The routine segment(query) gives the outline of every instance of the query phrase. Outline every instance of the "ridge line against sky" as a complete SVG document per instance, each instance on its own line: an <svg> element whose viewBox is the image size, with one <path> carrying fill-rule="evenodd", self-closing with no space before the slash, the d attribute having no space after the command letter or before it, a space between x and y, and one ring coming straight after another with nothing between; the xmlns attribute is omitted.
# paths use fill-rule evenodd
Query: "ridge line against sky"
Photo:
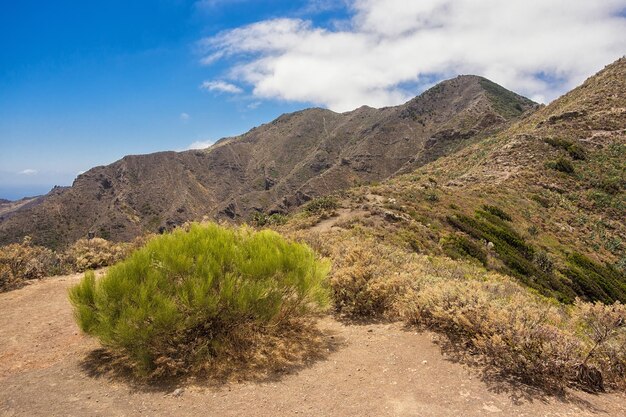
<svg viewBox="0 0 626 417"><path fill-rule="evenodd" d="M537 101L549 102L626 53L626 0L581 1L541 0L344 0L263 0L178 0L83 2L60 0L51 4L25 0L0 4L0 198L14 199L47 191L54 185L69 185L79 172L120 159L122 155L207 146L222 137L240 134L283 113L316 105L343 112L366 104L375 107L401 104L439 81L461 74L479 74Z"/></svg>

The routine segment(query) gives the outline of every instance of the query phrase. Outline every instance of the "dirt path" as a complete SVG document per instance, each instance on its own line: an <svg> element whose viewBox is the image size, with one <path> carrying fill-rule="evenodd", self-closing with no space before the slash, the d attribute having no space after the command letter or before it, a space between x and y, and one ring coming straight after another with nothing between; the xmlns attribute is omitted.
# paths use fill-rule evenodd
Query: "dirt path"
<svg viewBox="0 0 626 417"><path fill-rule="evenodd" d="M370 214L370 212L362 210L356 210L343 208L336 211L337 214L334 216L321 221L314 226L309 230L320 233L329 231L335 227L340 227L341 224L347 221L355 218L364 216Z"/></svg>
<svg viewBox="0 0 626 417"><path fill-rule="evenodd" d="M340 342L340 348L325 359L297 372L268 383L234 383L215 388L189 385L175 392L172 387L166 391L136 389L122 381L90 376L81 364L98 344L81 335L73 322L66 289L80 277L75 275L45 280L16 291L0 295L0 416L241 416L546 416L626 415L626 396L619 394L591 395L579 392L571 393L565 398L548 397L503 383L485 383L478 378L476 371L447 360L432 340L433 334L405 331L398 325L345 326L327 317L319 325Z"/></svg>

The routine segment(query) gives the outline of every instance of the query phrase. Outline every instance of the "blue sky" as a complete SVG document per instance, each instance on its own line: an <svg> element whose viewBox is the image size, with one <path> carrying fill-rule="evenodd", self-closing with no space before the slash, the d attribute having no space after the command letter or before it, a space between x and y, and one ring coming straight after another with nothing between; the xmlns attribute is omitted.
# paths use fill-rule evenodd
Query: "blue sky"
<svg viewBox="0 0 626 417"><path fill-rule="evenodd" d="M403 103L436 81L462 73L478 73L539 101L548 102L626 52L625 0L606 0L600 3L575 0L511 0L507 2L492 0L298 0L240 0L64 1L0 0L0 198L14 199L47 192L53 185L70 185L78 172L109 163L129 154L185 149L243 132L287 112L315 105L343 112L367 103L376 107Z"/></svg>
<svg viewBox="0 0 626 417"><path fill-rule="evenodd" d="M253 98L200 90L201 82L220 76L225 70L224 63L209 67L201 65L198 41L221 31L277 15L300 15L307 2L289 1L227 1L201 2L169 0L135 1L2 1L0 10L0 198L14 199L47 192L53 185L69 185L80 171L112 162L127 154L186 149L191 143L209 141L244 132L283 113L305 107L303 103L268 100L261 103ZM322 13L313 13L312 17L321 22L327 17Z"/></svg>

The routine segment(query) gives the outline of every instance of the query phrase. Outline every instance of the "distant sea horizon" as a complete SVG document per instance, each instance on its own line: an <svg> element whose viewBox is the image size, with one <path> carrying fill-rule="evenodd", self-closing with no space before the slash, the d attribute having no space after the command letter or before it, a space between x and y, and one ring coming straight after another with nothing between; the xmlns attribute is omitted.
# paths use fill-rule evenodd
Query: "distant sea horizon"
<svg viewBox="0 0 626 417"><path fill-rule="evenodd" d="M53 185L24 185L14 186L0 185L0 199L4 199L12 201L16 201L28 197L33 197L46 194L55 186Z"/></svg>

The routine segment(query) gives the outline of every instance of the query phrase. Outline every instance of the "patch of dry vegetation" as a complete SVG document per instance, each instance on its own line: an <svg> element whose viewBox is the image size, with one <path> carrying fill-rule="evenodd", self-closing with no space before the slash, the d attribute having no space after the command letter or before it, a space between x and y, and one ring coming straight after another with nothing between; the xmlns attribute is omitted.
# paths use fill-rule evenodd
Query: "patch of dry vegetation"
<svg viewBox="0 0 626 417"><path fill-rule="evenodd" d="M122 260L135 250L147 242L153 235L146 235L129 242L111 242L101 238L81 239L63 251L53 251L47 248L32 244L31 239L27 237L22 243L11 244L0 247L0 292L8 291L19 288L29 281L54 275L78 272L109 266Z"/></svg>
<svg viewBox="0 0 626 417"><path fill-rule="evenodd" d="M488 271L477 264L430 256L419 255L383 242L357 228L347 232L326 233L322 236L303 231L297 232L297 236L334 260L334 266L330 278L336 313L351 320L373 319L403 319L408 325L433 329L442 333L469 358L497 370L503 374L516 377L527 383L551 389L574 385L591 390L626 387L626 308L619 302L610 305L577 300L571 305L562 304L528 289L506 275Z"/></svg>
<svg viewBox="0 0 626 417"><path fill-rule="evenodd" d="M62 256L64 261L65 269L74 272L82 272L100 268L114 264L126 258L131 253L138 248L144 245L153 235L146 235L135 239L131 242L111 242L102 238L84 239L80 239L64 251Z"/></svg>
<svg viewBox="0 0 626 417"><path fill-rule="evenodd" d="M31 244L31 240L27 236L22 243L12 244L0 247L0 292L7 291L21 287L25 281L42 278L55 272L60 271L60 260L56 253L49 249Z"/></svg>

